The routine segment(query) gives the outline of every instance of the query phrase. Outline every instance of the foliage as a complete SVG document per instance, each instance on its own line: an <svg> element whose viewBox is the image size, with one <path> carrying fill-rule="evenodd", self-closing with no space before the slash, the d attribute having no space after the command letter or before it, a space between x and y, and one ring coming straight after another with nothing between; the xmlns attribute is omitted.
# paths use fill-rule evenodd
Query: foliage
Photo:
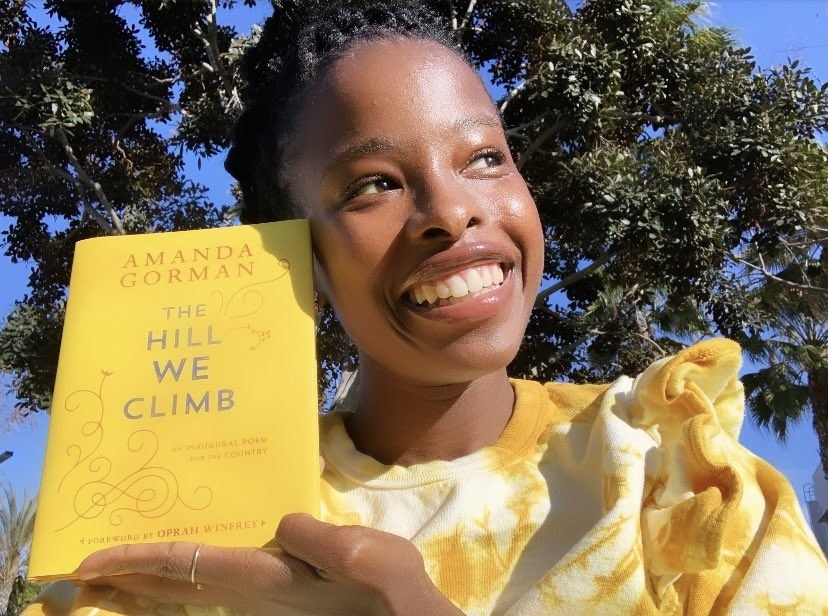
<svg viewBox="0 0 828 616"><path fill-rule="evenodd" d="M18 616L38 595L42 589L42 585L28 580L22 574L15 580L6 610L5 616Z"/></svg>
<svg viewBox="0 0 828 616"><path fill-rule="evenodd" d="M587 0L575 11L565 3L524 0L470 3L465 0L434 5L458 16L458 34L477 63L490 71L493 81L507 92L500 100L516 158L536 197L547 235L546 281L513 372L550 379L605 380L636 371L697 338L718 333L740 341L761 369L746 379L752 415L783 438L787 424L811 409L824 460L828 462L828 348L824 323L828 314L828 190L828 152L818 139L828 128L828 85L818 86L809 70L793 62L763 70L756 67L749 49L739 47L726 29L702 26L706 4L693 0Z"/></svg>
<svg viewBox="0 0 828 616"><path fill-rule="evenodd" d="M17 580L25 566L28 555L28 548L33 531L36 506L36 499L27 497L24 493L22 502L18 503L17 496L12 488L8 485L3 485L5 501L0 508L0 607L5 610L9 604L10 597Z"/></svg>
<svg viewBox="0 0 828 616"><path fill-rule="evenodd" d="M0 371L12 375L12 384L24 412L48 408L54 379L64 301L75 241L96 235L196 228L223 224L225 208L209 201L206 188L191 181L183 172L185 151L200 156L213 156L229 144L229 116L238 104L232 82L233 68L245 39L230 28L216 23L217 7L208 1L145 2L136 7L121 0L86 2L47 0L36 20L28 4L17 0L0 0L0 213L13 222L1 235L6 258L33 263L28 295L22 297L0 330ZM222 8L231 9L234 1L226 1Z"/></svg>
<svg viewBox="0 0 828 616"><path fill-rule="evenodd" d="M826 271L828 158L817 136L828 129L828 89L796 62L761 70L725 29L704 26L705 3L695 0L586 0L575 9L562 0L427 0L454 25L458 41L503 94L499 101L517 162L536 196L547 238L546 276L514 373L548 379L605 380L632 372L700 337L721 333L739 340L766 371L746 380L757 417L774 407L782 414L768 421L779 429L798 413L811 409L821 422L819 376L824 373L825 342L811 345L820 362L805 365L796 329L824 318L828 297ZM220 156L237 103L234 65L240 51L252 40L217 22L236 3L226 0L218 8L207 0L151 2L48 0L54 24L35 23L23 2L0 0L0 36L7 47L0 55L0 211L15 220L4 236L7 257L35 263L29 290L0 333L0 370L10 373L26 410L48 407L62 304L74 240L103 232L136 232L220 223L224 212L182 176L183 156ZM321 338L325 360L320 388L327 391L342 367L353 367L353 351L327 315ZM828 451L828 410L826 428L821 450Z"/></svg>
<svg viewBox="0 0 828 616"><path fill-rule="evenodd" d="M822 446L820 451L823 468L828 468L828 389L828 304L823 296L828 287L828 252L823 241L817 251L807 242L786 246L769 255L770 263L763 263L765 268L772 268L776 273L772 279L754 287L753 293L766 313L763 343L751 349L753 357L762 367L754 373L745 375L744 382L750 411L755 421L761 426L768 428L783 442L786 438L789 425L800 420L810 409L814 429ZM810 249L811 254L819 252L820 260L803 257L801 261L791 260L793 248Z"/></svg>

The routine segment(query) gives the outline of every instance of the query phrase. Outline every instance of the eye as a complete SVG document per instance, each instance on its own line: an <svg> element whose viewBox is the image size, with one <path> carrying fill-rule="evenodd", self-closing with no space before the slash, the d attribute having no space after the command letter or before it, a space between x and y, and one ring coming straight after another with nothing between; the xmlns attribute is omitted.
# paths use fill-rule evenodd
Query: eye
<svg viewBox="0 0 828 616"><path fill-rule="evenodd" d="M473 171L485 169L498 166L503 164L505 158L502 152L495 150L485 150L474 155L465 169Z"/></svg>
<svg viewBox="0 0 828 616"><path fill-rule="evenodd" d="M347 187L345 191L345 201L363 195L378 194L386 191L391 190L395 187L391 180L380 176L372 176L359 179Z"/></svg>

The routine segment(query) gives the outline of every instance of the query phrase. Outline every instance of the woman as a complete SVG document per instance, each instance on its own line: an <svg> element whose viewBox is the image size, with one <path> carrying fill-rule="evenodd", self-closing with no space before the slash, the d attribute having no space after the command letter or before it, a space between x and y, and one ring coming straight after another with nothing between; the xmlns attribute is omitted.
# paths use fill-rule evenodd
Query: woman
<svg viewBox="0 0 828 616"><path fill-rule="evenodd" d="M792 491L777 472L741 448L736 440L742 409L738 349L726 340L701 344L649 368L641 377L596 387L509 381L505 368L517 352L541 278L544 240L534 203L511 158L498 113L482 83L432 15L412 2L345 2L292 4L269 20L257 49L247 57L250 98L227 165L243 186L246 222L301 216L310 218L315 250L317 287L359 349L362 384L356 409L322 419L323 522L298 514L281 520L272 549L230 549L184 543L125 546L93 554L77 571L87 585L72 602L112 613L223 613L221 609L179 606L223 606L256 614L327 614L772 613L822 613L828 602L828 566L805 527ZM60 611L46 596L42 609Z"/></svg>

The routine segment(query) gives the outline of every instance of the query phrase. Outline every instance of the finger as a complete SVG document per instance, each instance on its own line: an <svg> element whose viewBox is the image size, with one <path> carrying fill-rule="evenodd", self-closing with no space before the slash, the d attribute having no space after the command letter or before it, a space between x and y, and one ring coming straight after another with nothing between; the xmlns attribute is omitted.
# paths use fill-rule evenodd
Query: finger
<svg viewBox="0 0 828 616"><path fill-rule="evenodd" d="M91 586L104 586L116 588L130 595L148 598L158 603L168 603L211 606L239 606L245 604L244 598L234 589L201 585L201 588L187 581L172 580L148 575L136 574L125 574L92 579L85 583Z"/></svg>
<svg viewBox="0 0 828 616"><path fill-rule="evenodd" d="M95 552L83 561L76 572L79 578L84 581L95 578L128 573L139 573L168 579L184 581L190 580L192 567L198 544L189 542L172 542L170 543L155 543L122 545Z"/></svg>
<svg viewBox="0 0 828 616"><path fill-rule="evenodd" d="M204 559L200 557L196 574L196 580L203 584L242 589L252 594L280 596L287 589L297 588L305 585L317 577L314 570L308 565L276 548L219 548L212 546L203 546Z"/></svg>
<svg viewBox="0 0 828 616"><path fill-rule="evenodd" d="M221 591L232 590L247 596L278 598L288 591L316 580L317 576L311 567L279 550L258 548L226 548L202 545L195 560L195 552L198 544L187 542L139 544L119 546L97 552L82 562L77 573L82 581L105 577L107 582L118 587L145 583L133 579L121 581L131 574L160 580L165 592L174 598L179 591L190 591L198 584Z"/></svg>
<svg viewBox="0 0 828 616"><path fill-rule="evenodd" d="M306 514L289 514L282 519L276 533L277 543L286 553L314 567L321 576L331 579L344 579L371 584L378 576L384 576L394 563L404 559L411 563L422 562L420 554L411 543L395 535L359 526L339 526L319 521Z"/></svg>

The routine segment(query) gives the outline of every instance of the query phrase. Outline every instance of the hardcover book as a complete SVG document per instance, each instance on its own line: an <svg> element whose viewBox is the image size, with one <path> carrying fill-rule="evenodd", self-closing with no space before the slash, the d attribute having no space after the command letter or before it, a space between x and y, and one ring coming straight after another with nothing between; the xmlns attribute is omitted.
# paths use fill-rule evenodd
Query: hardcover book
<svg viewBox="0 0 828 616"><path fill-rule="evenodd" d="M78 243L73 265L28 575L35 580L70 578L82 559L96 550L119 544L166 541L192 541L224 546L260 546L271 540L281 516L292 511L318 515L319 491L318 425L311 252L308 221L300 220L216 229L90 239Z"/></svg>

